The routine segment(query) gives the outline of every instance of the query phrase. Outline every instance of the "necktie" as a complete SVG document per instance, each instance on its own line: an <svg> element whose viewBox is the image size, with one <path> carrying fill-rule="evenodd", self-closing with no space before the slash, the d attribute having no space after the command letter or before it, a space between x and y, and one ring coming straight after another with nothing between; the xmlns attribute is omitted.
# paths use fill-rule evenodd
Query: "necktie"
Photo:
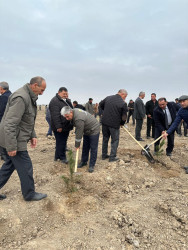
<svg viewBox="0 0 188 250"><path fill-rule="evenodd" d="M165 115L165 124L167 130L169 127L168 123L168 119L166 111L166 108L164 113Z"/></svg>

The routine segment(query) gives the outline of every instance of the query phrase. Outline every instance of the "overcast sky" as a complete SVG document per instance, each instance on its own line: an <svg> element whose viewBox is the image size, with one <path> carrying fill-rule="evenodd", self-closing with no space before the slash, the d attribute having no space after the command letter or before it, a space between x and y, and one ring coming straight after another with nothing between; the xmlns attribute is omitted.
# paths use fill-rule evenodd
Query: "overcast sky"
<svg viewBox="0 0 188 250"><path fill-rule="evenodd" d="M57 92L60 87L67 87L72 101L76 100L80 103L86 103L89 97L93 98L95 103L109 95L115 94L121 88L128 90L128 96L126 100L135 99L140 91L146 91L145 101L149 100L151 92L156 92L157 97L166 96L169 101L183 94L188 94L188 0L182 0L54 0L0 0L0 81L8 81L11 91L15 91L29 81L33 77L39 75L45 78L47 83L47 88L43 95L39 97L38 104L48 104L51 99Z"/></svg>

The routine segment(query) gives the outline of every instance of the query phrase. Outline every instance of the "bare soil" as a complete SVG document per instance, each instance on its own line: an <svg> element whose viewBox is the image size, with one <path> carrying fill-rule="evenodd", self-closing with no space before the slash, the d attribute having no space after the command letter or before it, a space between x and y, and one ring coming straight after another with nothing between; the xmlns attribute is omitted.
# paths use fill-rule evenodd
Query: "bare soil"
<svg viewBox="0 0 188 250"><path fill-rule="evenodd" d="M182 167L188 164L188 138L175 136L175 147L172 157L168 157L164 154L159 157L153 157L157 160L153 165L147 161L146 157L141 155L141 149L122 128L121 131L118 152L119 162L111 163L101 158L102 133L100 138L97 164L93 173L88 173L88 166L78 170L78 179L76 183L77 191L73 193L68 193L61 175L69 176L69 170L68 166L59 162L54 162L55 139L46 137L47 127L44 111L39 111L37 116L36 127L38 138L38 146L35 150L28 147L29 153L33 163L36 191L47 193L47 198L37 202L27 202L22 199L19 180L16 171L0 192L7 195L7 199L0 201L0 249L58 249L77 250L81 249L98 250L104 250L163 249L188 249L188 176ZM75 132L71 132L68 142L68 148L74 150ZM140 143L144 146L153 141L150 139ZM130 123L129 130L134 136L134 128ZM146 128L144 123L142 134L144 140Z"/></svg>

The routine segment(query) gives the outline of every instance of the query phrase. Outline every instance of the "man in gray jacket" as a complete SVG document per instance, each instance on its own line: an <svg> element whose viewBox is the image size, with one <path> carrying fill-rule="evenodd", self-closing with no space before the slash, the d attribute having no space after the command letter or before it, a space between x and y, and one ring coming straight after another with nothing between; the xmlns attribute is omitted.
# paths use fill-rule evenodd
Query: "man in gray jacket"
<svg viewBox="0 0 188 250"><path fill-rule="evenodd" d="M141 92L140 91L139 96L135 101L134 106L134 116L136 120L135 136L136 140L140 141L144 141L141 137L141 133L143 122L144 117L145 119L146 110L145 112L145 107L143 102L142 99L144 99L145 96L145 92Z"/></svg>
<svg viewBox="0 0 188 250"><path fill-rule="evenodd" d="M94 115L94 109L92 101L93 103L93 99L91 98L88 99L90 100L86 103L85 108L85 110L92 115Z"/></svg>
<svg viewBox="0 0 188 250"><path fill-rule="evenodd" d="M38 95L42 95L46 87L46 81L41 77L35 77L31 79L30 83L26 84L11 95L8 101L4 115L0 124L0 146L3 147L4 152L7 158L5 162L0 170L0 189L4 186L14 171L16 170L20 179L21 185L22 195L26 201L35 201L40 200L46 197L48 195L44 194L35 192L34 182L33 175L33 168L32 163L27 150L27 144L30 140L32 149L36 147L37 141L35 132L34 128L37 109L36 99L38 99ZM4 195L0 195L0 200L7 197Z"/></svg>
<svg viewBox="0 0 188 250"><path fill-rule="evenodd" d="M80 109L74 108L76 109L71 109L70 107L66 106L67 107L63 107L61 111L61 115L65 117L67 120L72 121L74 127L76 127L75 133L76 135L75 142L75 146L77 150L80 146L82 138L83 136L83 141L82 158L81 162L78 167L80 168L86 165L89 157L89 150L90 152L89 172L91 173L93 172L97 157L98 145L100 129L100 125L96 118L87 112Z"/></svg>

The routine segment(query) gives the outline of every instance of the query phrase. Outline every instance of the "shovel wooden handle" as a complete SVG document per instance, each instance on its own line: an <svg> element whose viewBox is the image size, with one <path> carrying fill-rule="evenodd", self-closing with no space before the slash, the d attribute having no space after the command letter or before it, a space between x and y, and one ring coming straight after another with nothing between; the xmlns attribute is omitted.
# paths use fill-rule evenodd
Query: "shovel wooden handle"
<svg viewBox="0 0 188 250"><path fill-rule="evenodd" d="M123 127L126 131L133 139L145 152L147 152L145 148L138 142L140 141L137 141L134 137L128 130L129 129L126 129L123 125Z"/></svg>
<svg viewBox="0 0 188 250"><path fill-rule="evenodd" d="M77 148L76 153L75 167L75 171L73 172L77 172L78 160L79 152L79 148Z"/></svg>
<svg viewBox="0 0 188 250"><path fill-rule="evenodd" d="M163 134L159 137L148 146L149 147L155 143L163 137Z"/></svg>

